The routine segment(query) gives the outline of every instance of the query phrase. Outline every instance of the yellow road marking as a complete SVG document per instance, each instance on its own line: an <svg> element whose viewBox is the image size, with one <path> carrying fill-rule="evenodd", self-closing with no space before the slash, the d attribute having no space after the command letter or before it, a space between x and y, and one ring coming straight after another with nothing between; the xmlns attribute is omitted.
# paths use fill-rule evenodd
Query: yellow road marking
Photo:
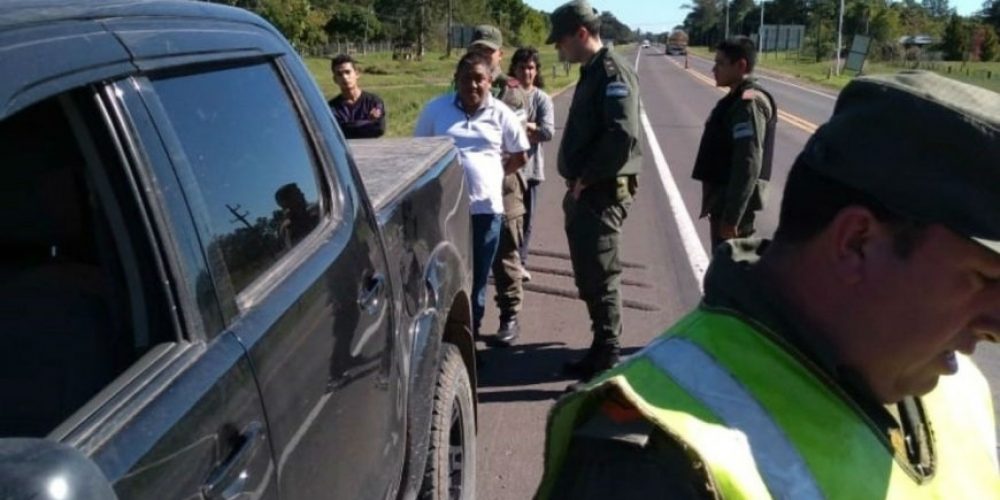
<svg viewBox="0 0 1000 500"><path fill-rule="evenodd" d="M818 126L811 122L795 115L779 109L778 114L779 118L792 126L800 129L811 135L817 130ZM714 80L692 69L686 70L686 72L697 80L708 85L723 94L728 92L724 89L717 87ZM672 58L668 58L669 62L684 70L683 66Z"/></svg>

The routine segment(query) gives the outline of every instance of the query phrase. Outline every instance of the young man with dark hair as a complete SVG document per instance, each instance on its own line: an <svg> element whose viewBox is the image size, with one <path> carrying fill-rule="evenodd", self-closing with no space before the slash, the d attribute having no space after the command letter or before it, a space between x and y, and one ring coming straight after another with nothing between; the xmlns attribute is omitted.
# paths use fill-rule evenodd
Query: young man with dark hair
<svg viewBox="0 0 1000 500"><path fill-rule="evenodd" d="M704 279L704 296L700 305L640 352L579 392L558 402L549 419L545 472L535 500L785 498L873 499L898 498L997 498L1000 491L994 418L989 385L970 357L978 343L1000 341L1000 116L1000 95L929 72L908 71L897 74L857 77L840 93L832 118L817 130L794 163L786 185L774 241L738 239L719 244Z"/></svg>
<svg viewBox="0 0 1000 500"><path fill-rule="evenodd" d="M340 95L329 101L329 106L346 138L351 139L374 138L380 137L385 133L386 125L386 115L384 102L376 95L362 90L358 84L359 74L356 62L350 55L342 54L335 57L331 62L331 69L334 81L340 87Z"/></svg>
<svg viewBox="0 0 1000 500"><path fill-rule="evenodd" d="M752 76L756 60L756 50L750 38L740 36L723 41L717 48L713 70L717 86L730 88L729 93L716 104L707 121L692 176L703 183L703 192L701 216L710 218L712 247L728 239L751 236L754 232L755 212L764 209L767 182L770 178L777 116L777 108L773 98Z"/></svg>

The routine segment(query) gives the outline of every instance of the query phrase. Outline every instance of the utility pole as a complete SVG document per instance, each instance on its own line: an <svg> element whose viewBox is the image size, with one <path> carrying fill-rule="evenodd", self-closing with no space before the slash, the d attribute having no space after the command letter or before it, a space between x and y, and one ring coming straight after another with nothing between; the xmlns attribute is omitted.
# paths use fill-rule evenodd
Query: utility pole
<svg viewBox="0 0 1000 500"><path fill-rule="evenodd" d="M426 1L422 0L418 0L418 35L417 60L421 60L424 53L425 29L425 7Z"/></svg>
<svg viewBox="0 0 1000 500"><path fill-rule="evenodd" d="M730 27L729 6L730 2L729 0L725 0L725 23L724 40L729 38Z"/></svg>
<svg viewBox="0 0 1000 500"><path fill-rule="evenodd" d="M764 14L765 4L765 0L761 0L760 4L761 12L760 17L760 21L758 33L758 52L762 52L764 47L763 38Z"/></svg>
<svg viewBox="0 0 1000 500"><path fill-rule="evenodd" d="M365 27L363 39L362 54L367 55L368 40L369 24L369 20L367 14L365 17Z"/></svg>
<svg viewBox="0 0 1000 500"><path fill-rule="evenodd" d="M838 31L836 51L836 63L835 74L839 77L841 69L841 55L843 30L844 12L844 0L840 0Z"/></svg>
<svg viewBox="0 0 1000 500"><path fill-rule="evenodd" d="M453 24L453 0L448 0L448 7L447 30L447 57L451 57L452 52Z"/></svg>

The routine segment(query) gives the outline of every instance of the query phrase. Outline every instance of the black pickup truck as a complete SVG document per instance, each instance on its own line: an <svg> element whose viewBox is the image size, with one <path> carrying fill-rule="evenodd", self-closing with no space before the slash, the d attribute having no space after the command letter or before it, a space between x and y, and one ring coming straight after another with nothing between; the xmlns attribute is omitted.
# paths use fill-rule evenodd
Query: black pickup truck
<svg viewBox="0 0 1000 500"><path fill-rule="evenodd" d="M399 139L347 144L315 83L291 45L267 22L241 9L189 1L5 0L0 7L0 363L0 498L281 499L473 498L475 491L475 366L470 314L470 228L463 171L448 139Z"/></svg>

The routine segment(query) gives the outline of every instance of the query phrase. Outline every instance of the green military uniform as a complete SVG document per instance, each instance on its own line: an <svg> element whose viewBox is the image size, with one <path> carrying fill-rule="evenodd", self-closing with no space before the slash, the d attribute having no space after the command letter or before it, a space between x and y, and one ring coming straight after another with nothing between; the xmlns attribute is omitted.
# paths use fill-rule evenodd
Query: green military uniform
<svg viewBox="0 0 1000 500"><path fill-rule="evenodd" d="M569 499L632 498L721 499L701 463L692 461L683 444L665 434L662 430L634 414L629 418L629 405L613 392L607 392L603 407L595 407L575 433L553 497ZM837 366L828 347L820 343L805 324L779 297L778 293L754 277L751 270L768 243L755 240L733 240L718 247L705 278L705 294L701 308L738 315L764 327L823 371L824 375L852 398L871 421L882 431L885 441L898 446L897 453L917 470L930 470L930 457L927 453L930 438L925 426L921 425L915 398L908 398L894 407L886 407L871 398L851 373L844 373ZM619 495L600 494L614 491Z"/></svg>
<svg viewBox="0 0 1000 500"><path fill-rule="evenodd" d="M617 352L622 327L620 282L622 270L619 253L622 227L632 203L642 162L638 79L634 71L623 57L603 47L581 67L558 154L558 171L566 179L568 191L564 199L565 227L576 285L580 296L587 304L594 337L589 353ZM596 14L586 2L574 0L552 13L553 32L550 42L560 37ZM573 186L580 181L586 186L578 200L573 197Z"/></svg>
<svg viewBox="0 0 1000 500"><path fill-rule="evenodd" d="M993 414L987 381L971 362L959 355L954 374L938 379L935 391L885 406L869 391L863 378L846 367L806 311L793 307L784 288L756 267L769 243L741 238L717 247L705 280L705 296L701 305L650 346L588 387L559 401L550 416L547 434L546 470L536 498L622 498L995 498L1000 493ZM1000 256L1000 220L990 208L1000 204L1000 95L927 72L911 72L855 79L839 96L833 117L812 136L795 166L866 195L902 218L945 227Z"/></svg>
<svg viewBox="0 0 1000 500"><path fill-rule="evenodd" d="M521 171L505 175L503 183L504 220L500 235L500 240L492 268L496 293L495 299L500 313L501 329L514 329L507 333L517 337L517 325L513 322L520 310L523 299L522 268L519 251L523 237L523 217L526 212L524 202L527 185ZM517 80L505 74L498 68L494 68L493 83L491 90L493 97L504 103L523 119L527 102L527 96ZM502 34L498 28L487 24L475 27L470 48L480 45L491 50L502 50Z"/></svg>
<svg viewBox="0 0 1000 500"><path fill-rule="evenodd" d="M766 186L770 178L777 113L773 98L752 77L748 78L718 102L707 121L692 176L703 183L703 193L701 217L709 217L712 225L712 243L714 247L721 241L717 238L719 225L725 224L736 227L741 237L753 235L755 212L763 209L766 196Z"/></svg>

